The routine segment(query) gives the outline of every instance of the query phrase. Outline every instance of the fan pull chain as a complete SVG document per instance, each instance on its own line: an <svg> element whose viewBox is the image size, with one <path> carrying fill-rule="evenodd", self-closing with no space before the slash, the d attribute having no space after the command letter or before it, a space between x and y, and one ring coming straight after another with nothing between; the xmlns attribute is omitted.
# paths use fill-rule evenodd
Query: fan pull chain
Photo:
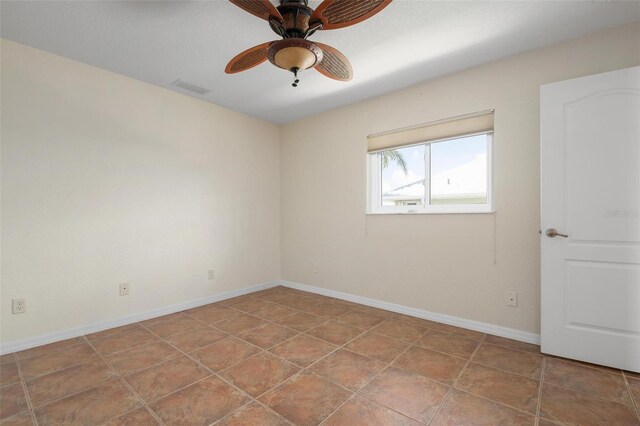
<svg viewBox="0 0 640 426"><path fill-rule="evenodd" d="M293 72L294 76L294 81L292 84L293 87L297 87L299 82L298 75L299 68L295 67L297 68L292 68L291 71Z"/></svg>

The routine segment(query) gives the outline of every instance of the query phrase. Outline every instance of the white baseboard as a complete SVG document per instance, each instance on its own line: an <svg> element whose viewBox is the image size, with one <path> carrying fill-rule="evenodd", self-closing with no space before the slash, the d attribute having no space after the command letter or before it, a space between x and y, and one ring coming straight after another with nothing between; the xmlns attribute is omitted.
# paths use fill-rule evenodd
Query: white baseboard
<svg viewBox="0 0 640 426"><path fill-rule="evenodd" d="M7 354L51 343L84 335L161 316L224 300L280 285L278 281L274 281L243 288L223 293L208 297L168 306L141 313L132 314L112 320L103 321L84 326L68 329L63 331L50 333L16 341L3 343L0 347L0 354Z"/></svg>
<svg viewBox="0 0 640 426"><path fill-rule="evenodd" d="M280 285L299 290L344 300L399 313L468 329L494 335L534 344L540 344L540 338L539 334L532 333L487 323L451 316L351 294L288 281L274 281L260 284L199 299L122 317L113 320L103 321L88 325L11 342L4 343L0 347L0 354L11 353L67 339L76 337L181 311L243 295Z"/></svg>
<svg viewBox="0 0 640 426"><path fill-rule="evenodd" d="M507 338L524 342L535 344L540 344L540 335L533 333L487 323L447 315L374 299L308 285L287 281L280 281L280 285L299 290L313 293L361 304L386 310L459 327Z"/></svg>

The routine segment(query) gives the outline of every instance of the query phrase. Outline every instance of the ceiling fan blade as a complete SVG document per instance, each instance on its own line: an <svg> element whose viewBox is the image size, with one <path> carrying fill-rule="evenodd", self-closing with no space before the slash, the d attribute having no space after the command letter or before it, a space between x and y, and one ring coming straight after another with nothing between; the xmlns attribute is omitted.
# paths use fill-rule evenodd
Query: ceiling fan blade
<svg viewBox="0 0 640 426"><path fill-rule="evenodd" d="M352 79L353 75L353 71L351 65L345 56L336 49L330 46L316 42L315 42L323 51L323 60L314 68L319 72L329 78L341 81L348 81Z"/></svg>
<svg viewBox="0 0 640 426"><path fill-rule="evenodd" d="M267 53L269 45L274 42L268 42L253 47L244 51L233 58L227 65L225 69L225 73L232 74L237 73L254 67L264 62L267 58Z"/></svg>
<svg viewBox="0 0 640 426"><path fill-rule="evenodd" d="M260 18L264 19L268 21L270 17L274 17L282 23L283 19L280 13L272 3L268 0L228 0L232 3L246 11Z"/></svg>
<svg viewBox="0 0 640 426"><path fill-rule="evenodd" d="M310 19L310 22L320 20L323 24L322 30L328 30L342 28L356 24L365 20L376 14L390 4L392 0L324 0L315 11Z"/></svg>

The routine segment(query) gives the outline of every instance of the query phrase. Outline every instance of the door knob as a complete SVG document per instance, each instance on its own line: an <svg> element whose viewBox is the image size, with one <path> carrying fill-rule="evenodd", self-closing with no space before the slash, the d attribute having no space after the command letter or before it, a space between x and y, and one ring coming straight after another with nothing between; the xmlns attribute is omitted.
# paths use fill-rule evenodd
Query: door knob
<svg viewBox="0 0 640 426"><path fill-rule="evenodd" d="M558 231L554 228L550 228L545 231L545 233L546 235L551 238L558 236L565 238L569 237L567 236L569 235L558 233Z"/></svg>

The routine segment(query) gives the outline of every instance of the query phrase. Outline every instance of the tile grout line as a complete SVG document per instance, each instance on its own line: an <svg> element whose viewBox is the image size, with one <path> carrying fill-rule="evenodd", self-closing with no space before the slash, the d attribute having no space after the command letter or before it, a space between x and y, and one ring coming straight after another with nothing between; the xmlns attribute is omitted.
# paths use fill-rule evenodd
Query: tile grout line
<svg viewBox="0 0 640 426"><path fill-rule="evenodd" d="M615 368L602 365L593 364L586 362L554 355L542 354L549 359L557 360L563 362L589 369L594 370L616 376L622 376L624 370Z"/></svg>
<svg viewBox="0 0 640 426"><path fill-rule="evenodd" d="M342 349L347 350L344 346L366 333L366 329L364 331L346 342L342 345L337 345L334 343L328 342L322 339L309 335L302 331L299 335L305 335L336 346L334 350L319 358L307 366L300 368L300 371L279 383L256 397L256 400L273 390L277 389L297 376L305 372L318 376L325 380L346 390L351 393L354 392L341 385L321 376L308 369L323 359L328 357L332 354ZM297 365L273 353L269 352L272 355L284 361L292 364L298 367ZM278 345L273 345L270 349ZM268 350L263 351L268 352ZM366 357L372 359L374 358Z"/></svg>
<svg viewBox="0 0 640 426"><path fill-rule="evenodd" d="M49 375L59 373L81 365L89 363L95 360L94 356L98 354L91 345L92 350L97 353L91 355L88 359L81 360L76 363L69 366L65 367L52 371L28 378L29 379L25 378L25 383L37 380ZM148 343L153 343L152 341ZM147 345L145 344L139 346ZM45 403L41 405L46 405Z"/></svg>
<svg viewBox="0 0 640 426"><path fill-rule="evenodd" d="M261 396L301 373L305 369L301 368L298 372L289 377L282 382L255 397L255 398L228 381L218 373L214 373L221 378L224 382L248 395L250 399L247 403L241 406L217 420L213 424L218 423L225 419L234 415L250 404L255 403L264 408L289 424L294 425L290 421L279 413L275 411L258 400ZM248 341L243 339L236 335L232 335L231 337L246 343L259 349L260 351L219 371L221 372L227 370L247 360L264 353L268 353L273 356L297 367L297 365L268 351L279 345L295 338L303 334L303 331L292 329L288 327L263 318L252 315L253 316L262 320L274 323L278 325L295 331L297 334L290 338L264 349ZM290 308L296 311L275 320L299 313L307 313L296 308ZM260 326L261 324L253 328L240 332L243 334ZM326 324L327 320L318 325ZM242 312L245 314L251 315L251 313ZM199 363L199 361L193 360ZM255 299L263 300L258 298Z"/></svg>
<svg viewBox="0 0 640 426"><path fill-rule="evenodd" d="M524 374L502 369L502 368L491 365L478 361L473 360L473 363L484 366L485 367L497 370L501 372L502 372L515 375L524 378L540 381L540 380L533 377L529 375Z"/></svg>
<svg viewBox="0 0 640 426"><path fill-rule="evenodd" d="M552 382L547 383L551 386L577 393L599 401L611 403L621 405L621 406L634 408L633 404L633 400L631 400L632 406L619 401L603 397L604 396L597 395L590 393L585 392L574 388L568 387L564 385ZM620 376L623 381L624 382L623 376ZM625 384L625 390L626 388L626 382Z"/></svg>
<svg viewBox="0 0 640 426"><path fill-rule="evenodd" d="M59 398L54 399L50 400L43 404L33 408L34 413L36 408L44 407L51 404L74 396L93 389L111 380L116 379L113 377L102 381L87 388L74 392L70 393ZM102 355L98 353L90 342L86 339L88 344L95 353L95 356L102 361L106 363L109 368L115 373L118 379L123 379L123 377L104 359ZM81 362L70 367L64 368L48 374L53 374L87 363L85 362ZM112 420L114 417L106 420L105 422ZM37 376L42 377L47 376L45 375ZM79 337L85 338L83 335ZM133 393L138 397L137 393ZM144 402L140 397L140 399L144 404ZM134 409L140 408L139 406ZM123 413L119 415L127 414Z"/></svg>
<svg viewBox="0 0 640 426"><path fill-rule="evenodd" d="M252 402L252 401L262 405L257 399L228 381L228 380L216 372L212 370L198 360L195 359L188 353L179 348L170 342L166 340L166 338L160 336L148 328L148 326L138 323L142 327L151 333L156 336L162 341L175 349L180 353L203 367L208 371L214 376L218 378L243 394L247 395L249 397L249 401L245 404L240 407L236 410L228 414L230 415L234 413L246 405ZM276 325L289 329L295 332L296 334L290 338L264 349L251 343L237 336L229 334L223 330L214 327L207 324L207 326L215 328L216 330L220 330L226 334L228 334L227 338L232 337L243 341L259 349L259 352L245 359L240 361L233 365L236 365L249 359L261 354L261 353L266 352L270 349L279 344L283 343L296 337L302 333L300 331L291 329L291 328L275 323L274 321L252 315L251 315L263 321L276 324ZM174 393L175 393L200 381L212 377L211 375L204 378L174 391L157 399L158 400L165 398ZM257 326L250 329L244 330L240 333L243 334L261 326L262 324ZM250 314L246 312L242 311L242 314ZM191 351L194 352L205 347ZM233 366L228 366L225 370L232 367ZM212 342L211 345L212 345L218 342ZM177 333L173 335L182 334L183 333ZM192 315L184 314L190 317ZM270 353L271 355L276 356L275 354ZM283 360L287 362L291 364L289 361ZM269 391L270 389L263 393L263 394ZM153 413L153 409L149 411ZM259 397L263 395L262 394L257 396ZM239 312L241 310L235 309ZM281 417L277 412L276 414ZM174 336L172 335L167 337ZM147 370L143 369L142 371ZM221 339L220 341L225 339Z"/></svg>
<svg viewBox="0 0 640 426"><path fill-rule="evenodd" d="M459 373L456 379L450 387L445 396L440 403L438 407L433 415L427 424L431 424L433 420L437 417L452 391L455 387L462 376L467 369L473 358L479 350L483 343L486 338L486 334L484 334L482 338L473 352L470 356L466 363Z"/></svg>
<svg viewBox="0 0 640 426"><path fill-rule="evenodd" d="M124 385L133 393L140 402L142 402L142 406L146 408L151 414L161 425L166 425L150 408L147 404L145 400L135 391L118 371L107 361L105 357L96 350L89 339L85 337L85 339L87 342L101 359L108 365ZM122 413L109 419L102 423L103 424L109 421L119 417L140 408L141 407L137 407L125 413Z"/></svg>
<svg viewBox="0 0 640 426"><path fill-rule="evenodd" d="M20 362L20 361L16 355L14 355L14 359L16 363L21 386L23 390L27 404L28 411L32 420L34 425L38 426L38 422L35 414L35 410L29 394L28 390ZM22 413L16 413L17 415Z"/></svg>
<svg viewBox="0 0 640 426"><path fill-rule="evenodd" d="M149 402L152 403L162 400L191 386L205 380L213 377L218 378L249 397L248 404L253 398L249 394L230 383L228 383L225 379L202 363L195 359L187 353L178 348L178 347L158 336L163 342L171 346L181 354L174 359L184 356L205 369L210 374L206 376L188 384L180 387L168 393ZM158 415L149 407L149 410L156 416ZM156 366L166 362L166 361L156 364ZM148 369L144 369L139 371L144 371ZM245 403L241 406L247 405Z"/></svg>
<svg viewBox="0 0 640 426"><path fill-rule="evenodd" d="M142 326L150 332L159 337L160 340L171 346L184 356L185 356L211 373L210 375L171 392L151 402L155 402L165 398L197 383L212 377L215 377L248 397L249 399L246 403L229 413L228 415L232 415L236 412L252 402L256 402L259 403L256 398L227 380L225 377L211 369L192 356L189 353L185 352L170 342L154 333L143 325ZM238 364L256 356L266 351L250 342L246 342L261 350L253 355L232 365ZM154 414L155 418L157 415L149 406L149 410ZM215 423L219 421L226 416L222 417L214 422ZM231 365L225 369L233 367ZM237 336L231 336L237 339ZM192 351L193 353L199 349ZM281 416L277 413L278 416Z"/></svg>
<svg viewBox="0 0 640 426"><path fill-rule="evenodd" d="M99 353L93 345L92 341L85 336L79 336L77 339L79 343L71 345L68 347L64 347L54 350L54 352L63 350L67 350L71 347L79 346L87 343L97 357L107 364L107 365L125 385L143 404L146 409L151 412L155 419L156 416L154 411L146 404L145 400L138 395L119 372L109 363L101 353ZM21 378L21 383L25 397L27 401L28 410L30 413L33 421L37 426L37 420L35 417L35 410L31 402L30 397L28 391L26 387L26 381L23 380L21 369L19 363L19 358L14 354L14 359L18 368L19 374ZM156 336L160 340L171 346L177 350L181 354L186 356L205 368L216 376L219 377L216 373L209 369L205 366L195 360L185 352L175 346L157 334L152 332L147 326L141 324L141 322L137 322L139 323L134 323L125 325L125 327L129 325L137 325L141 327ZM75 392L53 400L48 401L41 406L45 406L50 404L72 396L76 395L94 388L103 384L111 379L108 379L104 381L99 383L95 386ZM36 378L45 376L49 374L52 374L69 369L88 362L85 359L85 362L80 362L71 366L38 376ZM136 407L135 409L124 413L122 413L115 417L106 420L105 422L107 422L122 415L124 415L141 407ZM133 348L128 348L121 351L116 351L109 355L125 352ZM150 341L137 346L135 347L139 347L154 343L154 341ZM219 330L228 336L225 338L234 337L238 338L237 336L233 336L222 330ZM218 330L218 329L201 321L198 321L204 324L208 327ZM187 316L191 318L191 316L181 311L179 313L184 314L180 316ZM169 360L165 360L154 365L155 366L159 365ZM24 359L29 359L40 355L33 355ZM295 337L299 334L302 334L298 330L292 330L297 333ZM235 309L233 309L240 312L243 314L247 314L246 312ZM170 321L172 318L163 321L159 321L158 324L166 321ZM115 336L127 330L123 330L115 334ZM233 387L238 389L244 393L246 393L240 389L229 383ZM156 418L161 424L165 424L157 418ZM253 316L261 320L264 318ZM243 330L242 334L243 333L251 330ZM258 347L263 353L265 350ZM109 338L114 336L109 336L104 338L104 339ZM208 376L202 379L203 380L212 376ZM147 369L145 368L138 371L143 371ZM266 319L264 321L274 322ZM104 340L102 339L96 339L96 341ZM223 380L228 383L224 378L220 377ZM17 413L15 415L24 413L25 412ZM177 333L174 335L183 334L181 333ZM189 385L196 383L200 380L199 380ZM185 387L178 389L179 391ZM197 318L192 318L197 321ZM290 328L288 327L280 325L280 326ZM179 354L176 358L180 356ZM252 397L249 395L250 399ZM260 327L258 326L253 328ZM246 342L250 344L250 342Z"/></svg>
<svg viewBox="0 0 640 426"><path fill-rule="evenodd" d="M284 343L289 340L293 339L301 335L307 333L297 330L292 330L296 332L296 334L289 339L285 340L265 349L258 347L257 348L261 351L253 356L260 354L260 353L269 351L269 350L278 345ZM146 325L143 325L139 323L133 323L140 326L149 331L155 335L159 337L159 339L177 349L179 354L180 353L186 355L191 359L193 358L187 354L187 353L176 347L169 342L164 338L152 332L149 329ZM363 330L362 333L359 334L349 341L346 342L341 346L336 347L336 349L327 355L327 356L343 347L349 343L353 340L357 339L359 337L368 332L376 332L372 331L378 325L376 325L367 330ZM292 313L288 315L292 315L293 315L297 313L301 313L314 316L313 314L309 314L306 312L296 308L292 308L288 306L276 304L278 303L269 302L267 303L271 303L275 305L284 306L288 308L297 311ZM184 312L180 312L184 315L182 316L187 316L202 323L206 326L213 329L218 330L214 325L211 325L192 317ZM102 354L98 354L99 357L109 365L112 370L114 370L118 377L125 378L117 372L106 360ZM242 314L248 314L252 316L255 316L250 313L255 311L254 309L250 312L242 311L238 310L240 309L232 308L232 305L230 308L236 310ZM240 338L239 336L227 335L227 332L222 331L224 332L226 337L220 340L222 340L233 337L237 339ZM256 316L258 318L272 323L279 318L274 318L274 320L272 320ZM97 353L94 346L91 343L87 338L83 336L83 339L89 343L93 350ZM333 318L322 318L326 320L323 323L316 325L316 327L321 325L326 323L327 322ZM340 316L344 315L352 311L354 310L349 307L345 313L338 316ZM392 317L386 318L381 321L380 324L389 319L393 318L393 315ZM127 350L113 352L115 353L114 354L122 352L124 352L129 349L125 349ZM290 364L290 361L277 357L281 359L286 362ZM277 324L277 325L288 328L290 328L286 326L281 324ZM249 331L252 329L248 329L241 332L244 333ZM168 360L166 360L154 365L156 365L160 364L167 361ZM302 367L301 371L305 370L308 366L306 367ZM278 357L278 356L270 352L268 352L272 355ZM70 395L64 396L66 397L74 395L75 393ZM159 321L158 324L163 322L165 321ZM183 334L181 333L177 333L174 335ZM315 327L311 328L304 331L307 331ZM151 344L154 342L150 342L147 344ZM138 371L142 371L146 369L142 369ZM218 374L214 372L215 375L218 376ZM280 318L282 318L286 317L287 315L284 316ZM224 319L219 321L217 322L224 321ZM232 366L227 367L231 369ZM133 393L137 395L136 391ZM211 343L215 345L215 342ZM152 366L148 368L152 368L154 366ZM197 350L202 349L201 347ZM259 327L258 325L257 327L253 327L255 328ZM252 343L248 342L246 342L250 344ZM328 342L329 343L333 344L334 343ZM48 403L52 402L54 401L48 401L50 402ZM388 337L392 337L390 336L385 336ZM256 300L260 300L262 299L258 299ZM315 336L311 337L315 338ZM144 404L144 400L142 400L143 402ZM169 318L167 321L170 320ZM244 338L243 341L245 341ZM148 405L147 408L149 408ZM124 329L123 332L125 331ZM378 334L380 333L375 333ZM251 345L254 346L256 345ZM378 361L380 360L375 360Z"/></svg>
<svg viewBox="0 0 640 426"><path fill-rule="evenodd" d="M633 392L632 392L629 380L630 380L625 371L622 371L623 379L625 382L626 387L627 391L630 396L636 412L639 422L640 424L640 398L636 398Z"/></svg>
<svg viewBox="0 0 640 426"><path fill-rule="evenodd" d="M376 328L387 321L393 320L401 322L408 325L415 325L404 321L397 319L396 314L385 318L377 324L367 329L359 329L363 332L356 336L342 345L335 348L334 350L319 358L312 363L305 367L299 366L297 364L293 363L296 367L300 367L301 371L286 379L285 381L287 381L306 370L330 355L342 349L352 352L377 362L381 362L379 360L346 348L346 345L368 333L372 333L383 337L392 339L409 345L407 348L389 363L368 382L351 396L349 399L342 404L343 405L358 395L361 390L374 380L377 375L389 368L394 361L413 346L424 347L416 343L425 335L434 330L449 335L464 338L473 341L478 342L478 347L482 344L487 334L483 332L483 337L479 340L473 339L460 334L444 330L441 330L436 327L438 323L435 323L429 327L417 326L424 329L423 333L412 342L407 342L404 340L376 331ZM338 322L339 318L351 312L357 312L360 310L356 308L351 308L339 315L327 319L326 317L319 317L325 319L323 323L317 325L290 338L263 350L264 352L268 352L285 362L290 363L292 362L279 356L269 351L273 348L297 337L303 334L326 342L335 345L335 343L329 342L321 338L307 334L308 331L327 323L332 320ZM465 370L468 365L471 358L466 359L440 351L436 349L428 348L424 348L445 355L465 360L467 362L460 374ZM496 346L521 352L528 353L535 356L536 354L528 351L515 348L504 345L496 344ZM298 311L287 315L277 319L279 319L299 313L305 314L318 317L318 316L295 308L290 308ZM509 405L498 403L499 404L512 409L519 411L528 415L532 415L532 414L515 407ZM529 376L523 375L496 368L498 370L528 378L532 378ZM474 395L491 402L496 403L497 402L485 397L471 393ZM346 390L353 393L350 389L345 388L341 385L323 377L324 378ZM260 397L271 390L280 386L284 381L282 383L266 391L257 397ZM426 379L440 383L446 386L452 386L427 377ZM261 317L256 317L262 320L270 322L274 322L275 321ZM289 306L281 305L277 302L267 302L274 304L289 308ZM251 313L256 311L252 310L253 311L244 313L254 316L256 316ZM346 323L340 323L351 327L358 328ZM384 406L392 411L396 411L394 409ZM236 365L246 360L245 359L235 364ZM224 370L231 368L233 367L231 365ZM246 359L253 357L259 354L256 354ZM317 374L313 372L309 370L309 373ZM283 326L282 324L275 323L278 325ZM456 381L457 382L461 376L461 374ZM365 396L361 396L368 399L370 399ZM250 331L249 329L244 332ZM474 351L471 356L476 352ZM364 306L368 309L369 307ZM255 298L261 300L263 299Z"/></svg>
<svg viewBox="0 0 640 426"><path fill-rule="evenodd" d="M384 367L381 371L374 375L374 377L358 390L356 394L358 396L373 401L378 404L405 417L415 420L419 423L423 424L425 423L408 415L402 413L393 408L387 406L370 398L365 395L361 395L362 390L363 390L377 378L382 373L390 368L397 368L404 371L409 371L404 369L393 365L398 359L412 348L416 346L420 347L417 343L423 336L427 334L432 330L434 326L430 326L429 328L426 328L424 332L413 341L414 342L409 343L408 347L403 351ZM427 380L437 382L435 383L444 384L438 381L426 377L418 374L421 378L422 377ZM412 374L417 374L413 372L409 372Z"/></svg>
<svg viewBox="0 0 640 426"><path fill-rule="evenodd" d="M472 359L475 354L475 350L469 359L467 365L465 365L464 370L460 375L452 387L455 387L470 364L473 363L492 369L509 374L516 375L528 379L537 381L539 384L538 394L541 390L541 379L537 379L530 376L524 375L481 363ZM490 398L465 389L455 388L457 390L474 396L510 409L520 412L529 416L533 416L537 418L537 410L536 414L529 412L503 402L499 402ZM481 342L477 349L479 349L482 344L488 344L485 342ZM544 355L541 365L541 370L544 363ZM537 408L538 402L536 405L536 410ZM529 352L525 351L519 351L522 352ZM510 348L506 347L504 348L512 349Z"/></svg>
<svg viewBox="0 0 640 426"><path fill-rule="evenodd" d="M315 338L327 343L333 344L336 348L330 352L319 358L307 366L303 368L298 372L275 386L267 390L258 396L256 400L266 394L274 390L279 388L297 376L305 372L315 375L351 393L352 395L332 413L320 422L320 424L326 420L350 400L354 397L356 393L335 382L316 373L310 370L311 367L338 351L342 349L353 352L346 348L345 346L355 340L367 333L369 330L364 330L358 327L347 325L362 332L340 345L336 345L336 344L314 336L310 335L305 332L301 332L300 335L305 335L309 337ZM311 330L337 318L337 317L329 319L323 323L309 329L307 331ZM369 359L380 362L380 361L358 353L358 355L361 355ZM345 314L352 311L350 310L344 313ZM380 321L380 324L387 319ZM377 327L377 324L370 328ZM339 324L348 325L343 323ZM276 347L275 345L270 348Z"/></svg>
<svg viewBox="0 0 640 426"><path fill-rule="evenodd" d="M461 359L465 359L439 350L426 347L418 344L417 341L423 336L434 330L445 334L468 339L478 342L478 346L474 351L469 359L464 361L467 361L456 380L453 385L449 385L427 377L426 379L434 381L442 384L446 386L451 386L451 388L455 387L462 376L470 364L473 357L482 344L494 345L502 348L515 351L521 353L528 354L532 356L538 357L538 356L542 357L543 363L542 365L544 365L546 361L546 356L543 354L539 354L529 351L510 346L504 344L485 342L487 334L483 332L483 337L479 340L473 339L457 333L441 330L436 327L439 323L435 323L435 324L428 328L426 328L425 332L412 343L410 343L410 347L406 349L408 350L411 346L416 346L422 348L446 355ZM381 324L385 322L390 320L395 319L395 316L391 316L384 319L384 320L370 328L365 330L359 335L355 337L350 341L341 346L324 357L320 358L306 368L310 367L324 358L339 350L341 348L354 352L344 347L353 340L354 340L364 335L364 334L371 333L406 343L407 342L396 338L376 331L375 329ZM535 421L537 425L538 422L538 414L532 414L532 413L510 405L498 402L486 397L467 391L463 391L471 394L475 396L488 401L520 412L529 416L535 416ZM540 384L539 393L541 392L542 381L534 378L530 376L502 369L498 367L487 365L481 362L474 361L481 365L501 371L507 373L512 374L529 379L538 380ZM614 375L616 374L605 370L596 366L584 366L592 369ZM339 317L347 314L350 312L354 311L358 312L358 309L352 309L346 312L345 313L333 318L328 319L337 321ZM364 389L365 385L343 404L345 404L355 396L359 395L360 390ZM392 363L390 363L377 374L379 374L390 367ZM611 402L611 400L594 396L596 398L605 401ZM377 361L380 361L373 358L369 357L365 355L355 352L370 359ZM354 327L349 324L345 323L341 323L352 327ZM432 418L432 419L436 417L437 411ZM579 363L573 362L573 364L580 365ZM404 323L410 325L407 321ZM593 396L594 395L586 394L585 395ZM368 385L373 379L366 384ZM361 397L369 399L365 396ZM395 411L389 407L385 407ZM573 360L566 360L570 362ZM543 373L541 371L541 378ZM305 313L307 312L301 311ZM403 321L397 320L401 322ZM405 414L399 413L403 415Z"/></svg>
<svg viewBox="0 0 640 426"><path fill-rule="evenodd" d="M546 366L547 357L543 356L540 381L538 393L538 398L536 406L536 413L535 426L538 426L540 421L540 414L542 402L542 397L544 381Z"/></svg>
<svg viewBox="0 0 640 426"><path fill-rule="evenodd" d="M327 319L322 323L310 328L296 336L292 337L290 340L303 334L337 346L334 350L319 358L300 371L257 397L258 398L271 391L278 388L298 375L306 371L311 374L317 375L318 374L308 369L325 358L342 349L359 355L374 361L381 362L379 360L346 348L346 345L368 333L372 333L387 338L401 342L409 346L377 373L363 386L355 392L325 377L319 376L325 380L344 389L353 395L348 399L326 418L321 422L324 422L344 405L358 395L361 390L374 380L377 375L389 368L394 361L416 344L418 340L433 329L437 323L433 323L429 327L417 326L425 330L412 342L408 342L374 331L381 324L390 320L395 320L407 325L415 325L408 322L397 319L397 313L382 310L385 312L391 312L389 316L385 317L378 323L368 328L362 328L338 321L339 318L352 312L367 314L350 306L348 310L342 314ZM343 325L357 329L362 332L341 345L337 345L334 343L306 333L307 332L330 321L335 321ZM403 416L409 417L389 407L382 406ZM441 331L445 334L459 336L458 334L445 331ZM285 340L265 350L268 351L274 347L285 342ZM299 310L300 313L316 316L305 311ZM377 309L362 305L366 307L365 311L369 309ZM426 378L425 379L441 383L432 379ZM278 357L284 361L289 362L288 360ZM368 399L365 395L360 397ZM468 339L479 342L478 340L472 339ZM452 356L449 353L444 355ZM440 383L446 386L450 385ZM483 332L483 340L485 335ZM278 356L270 352L273 355Z"/></svg>
<svg viewBox="0 0 640 426"><path fill-rule="evenodd" d="M395 361L403 355L411 348L413 347L418 340L432 329L432 327L425 329L419 336L415 338L413 342L409 342L407 347L389 362L377 373L361 387L335 410L324 419L320 424L323 424L345 405L350 401L358 397L364 398L371 400L365 396L360 394L362 390L366 388L371 383L383 372L390 368ZM405 415L392 408L375 401L374 402L405 417L413 419L412 417ZM350 350L343 346L347 344L363 335L362 333L342 346L346 350ZM388 320L386 319L373 327L374 328ZM419 423L424 423L415 419Z"/></svg>
<svg viewBox="0 0 640 426"><path fill-rule="evenodd" d="M62 400L79 394L92 389L105 383L113 378L107 379L100 382L87 388L76 391L68 394L61 397L49 400L42 404L35 407L31 401L31 410L35 413L36 409L38 409ZM64 368L56 371L38 376L31 380L41 378L50 374L54 374L76 367L87 363L92 361L84 361L69 367ZM30 397L28 393L28 388L26 388L26 380L25 383L25 387L27 390L26 394L30 401ZM92 348L92 350L96 350ZM110 366L107 367L111 368ZM98 356L98 354L95 355Z"/></svg>
<svg viewBox="0 0 640 426"><path fill-rule="evenodd" d="M478 346L472 353L468 359L465 359L466 363L455 382L452 386L434 379L423 376L429 380L442 384L446 386L455 387L464 374L467 368L473 363L492 369L509 374L536 381L540 383L540 380L529 376L505 370L489 365L481 363L472 359L476 352L483 344L487 344L482 340L478 340ZM490 398L465 389L455 388L457 390L501 406L520 412L529 416L536 416L534 414L503 402L499 402ZM446 353L433 350L436 352L453 357L456 356ZM424 349L432 350L429 347ZM455 357L459 359L464 359L459 357ZM420 348L424 348L416 344ZM523 353L527 351L519 351ZM504 347L508 349L512 348Z"/></svg>

